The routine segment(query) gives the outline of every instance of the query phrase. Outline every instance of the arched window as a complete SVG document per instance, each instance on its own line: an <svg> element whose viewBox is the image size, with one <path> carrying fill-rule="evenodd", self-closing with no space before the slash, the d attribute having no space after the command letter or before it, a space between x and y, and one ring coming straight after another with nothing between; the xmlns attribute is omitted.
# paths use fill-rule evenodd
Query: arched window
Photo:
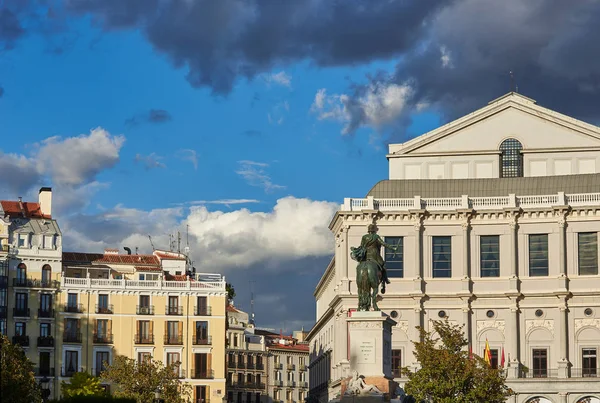
<svg viewBox="0 0 600 403"><path fill-rule="evenodd" d="M510 138L503 141L500 146L501 156L501 177L507 178L514 177L523 177L523 160L521 152L523 148L521 143L517 139Z"/></svg>
<svg viewBox="0 0 600 403"><path fill-rule="evenodd" d="M42 282L43 286L50 286L51 282L51 273L52 273L50 265L47 264L42 267Z"/></svg>

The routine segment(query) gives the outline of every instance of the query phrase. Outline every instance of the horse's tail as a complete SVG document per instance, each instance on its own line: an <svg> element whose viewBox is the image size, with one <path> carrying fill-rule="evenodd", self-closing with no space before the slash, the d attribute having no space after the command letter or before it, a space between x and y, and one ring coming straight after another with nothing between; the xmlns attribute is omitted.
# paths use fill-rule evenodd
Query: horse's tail
<svg viewBox="0 0 600 403"><path fill-rule="evenodd" d="M357 270L357 276L356 280L357 284L357 288L359 292L359 306L365 304L369 302L370 295L368 290L370 284L368 272L368 265L363 261L358 265Z"/></svg>

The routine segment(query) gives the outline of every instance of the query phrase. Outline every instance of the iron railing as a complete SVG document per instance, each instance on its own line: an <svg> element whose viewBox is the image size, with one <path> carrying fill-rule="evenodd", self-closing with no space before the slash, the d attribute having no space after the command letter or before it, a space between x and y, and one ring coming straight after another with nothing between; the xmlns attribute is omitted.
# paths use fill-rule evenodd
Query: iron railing
<svg viewBox="0 0 600 403"><path fill-rule="evenodd" d="M113 334L111 333L94 333L93 336L93 342L97 344L112 344L113 342Z"/></svg>
<svg viewBox="0 0 600 403"><path fill-rule="evenodd" d="M204 336L194 335L192 344L195 345L211 345L212 343L212 336L208 335L209 336Z"/></svg>
<svg viewBox="0 0 600 403"><path fill-rule="evenodd" d="M29 346L29 336L25 335L16 335L12 337L12 343L15 344L26 347Z"/></svg>
<svg viewBox="0 0 600 403"><path fill-rule="evenodd" d="M113 314L114 312L112 303L108 305L103 306L99 305L96 305L96 307L95 312L98 314Z"/></svg>
<svg viewBox="0 0 600 403"><path fill-rule="evenodd" d="M64 312L73 313L83 313L84 309L83 306L84 305L80 303L78 304L68 304L64 305Z"/></svg>
<svg viewBox="0 0 600 403"><path fill-rule="evenodd" d="M37 339L37 346L40 347L54 347L54 337L52 336L39 336Z"/></svg>
<svg viewBox="0 0 600 403"><path fill-rule="evenodd" d="M183 343L183 336L182 334L172 335L166 334L164 337L164 344L167 345L182 345Z"/></svg>
<svg viewBox="0 0 600 403"><path fill-rule="evenodd" d="M197 316L210 316L211 314L211 307L209 306L195 306L194 311L194 315Z"/></svg>
<svg viewBox="0 0 600 403"><path fill-rule="evenodd" d="M54 316L54 311L51 307L50 309L38 309L38 318L53 318Z"/></svg>
<svg viewBox="0 0 600 403"><path fill-rule="evenodd" d="M13 317L30 317L30 309L28 308L15 307L14 309L13 307Z"/></svg>
<svg viewBox="0 0 600 403"><path fill-rule="evenodd" d="M183 315L183 307L181 306L168 306L168 304L165 308L165 314L168 315L175 315L179 316Z"/></svg>
<svg viewBox="0 0 600 403"><path fill-rule="evenodd" d="M134 339L134 343L137 344L154 344L154 335L152 334L136 334Z"/></svg>
<svg viewBox="0 0 600 403"><path fill-rule="evenodd" d="M190 378L193 379L214 379L214 370L204 369L192 369L191 371Z"/></svg>
<svg viewBox="0 0 600 403"><path fill-rule="evenodd" d="M82 336L81 332L65 331L63 335L63 342L70 343L81 343L82 341Z"/></svg>
<svg viewBox="0 0 600 403"><path fill-rule="evenodd" d="M137 306L137 307L136 311L137 315L154 315L154 306L152 305L148 305L150 306Z"/></svg>

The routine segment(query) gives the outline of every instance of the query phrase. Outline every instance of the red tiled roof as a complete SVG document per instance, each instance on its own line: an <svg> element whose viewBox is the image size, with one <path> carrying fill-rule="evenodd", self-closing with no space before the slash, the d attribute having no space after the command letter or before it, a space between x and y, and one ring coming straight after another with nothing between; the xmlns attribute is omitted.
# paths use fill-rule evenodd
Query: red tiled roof
<svg viewBox="0 0 600 403"><path fill-rule="evenodd" d="M135 266L135 270L138 271L155 271L160 272L162 271L160 267L148 266Z"/></svg>
<svg viewBox="0 0 600 403"><path fill-rule="evenodd" d="M89 264L102 258L103 254L92 253L70 252L63 252L62 257L63 263L82 263Z"/></svg>
<svg viewBox="0 0 600 403"><path fill-rule="evenodd" d="M229 312L234 312L239 313L240 311L236 309L233 305L229 305L229 303L226 307L226 311Z"/></svg>
<svg viewBox="0 0 600 403"><path fill-rule="evenodd" d="M4 211L5 215L11 217L21 217L23 212L26 218L51 218L51 215L42 215L41 210L39 203L33 202L22 202L23 207L23 211L21 210L19 201L10 201L2 200L0 203Z"/></svg>
<svg viewBox="0 0 600 403"><path fill-rule="evenodd" d="M309 352L309 345L305 344L287 345L274 344L267 347L270 349L277 349L295 351L305 352Z"/></svg>
<svg viewBox="0 0 600 403"><path fill-rule="evenodd" d="M129 265L149 265L156 266L160 267L160 261L156 256L152 255L132 255L110 254L104 254L102 258L97 260L97 262Z"/></svg>

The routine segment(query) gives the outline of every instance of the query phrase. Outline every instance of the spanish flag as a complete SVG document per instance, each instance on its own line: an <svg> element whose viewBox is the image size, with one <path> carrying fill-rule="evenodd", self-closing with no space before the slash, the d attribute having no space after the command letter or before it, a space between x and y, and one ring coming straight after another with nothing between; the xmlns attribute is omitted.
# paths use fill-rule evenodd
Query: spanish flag
<svg viewBox="0 0 600 403"><path fill-rule="evenodd" d="M488 365L491 365L491 358L492 360L491 352L487 338L486 337L486 342L485 346L484 357L483 357L485 361Z"/></svg>

